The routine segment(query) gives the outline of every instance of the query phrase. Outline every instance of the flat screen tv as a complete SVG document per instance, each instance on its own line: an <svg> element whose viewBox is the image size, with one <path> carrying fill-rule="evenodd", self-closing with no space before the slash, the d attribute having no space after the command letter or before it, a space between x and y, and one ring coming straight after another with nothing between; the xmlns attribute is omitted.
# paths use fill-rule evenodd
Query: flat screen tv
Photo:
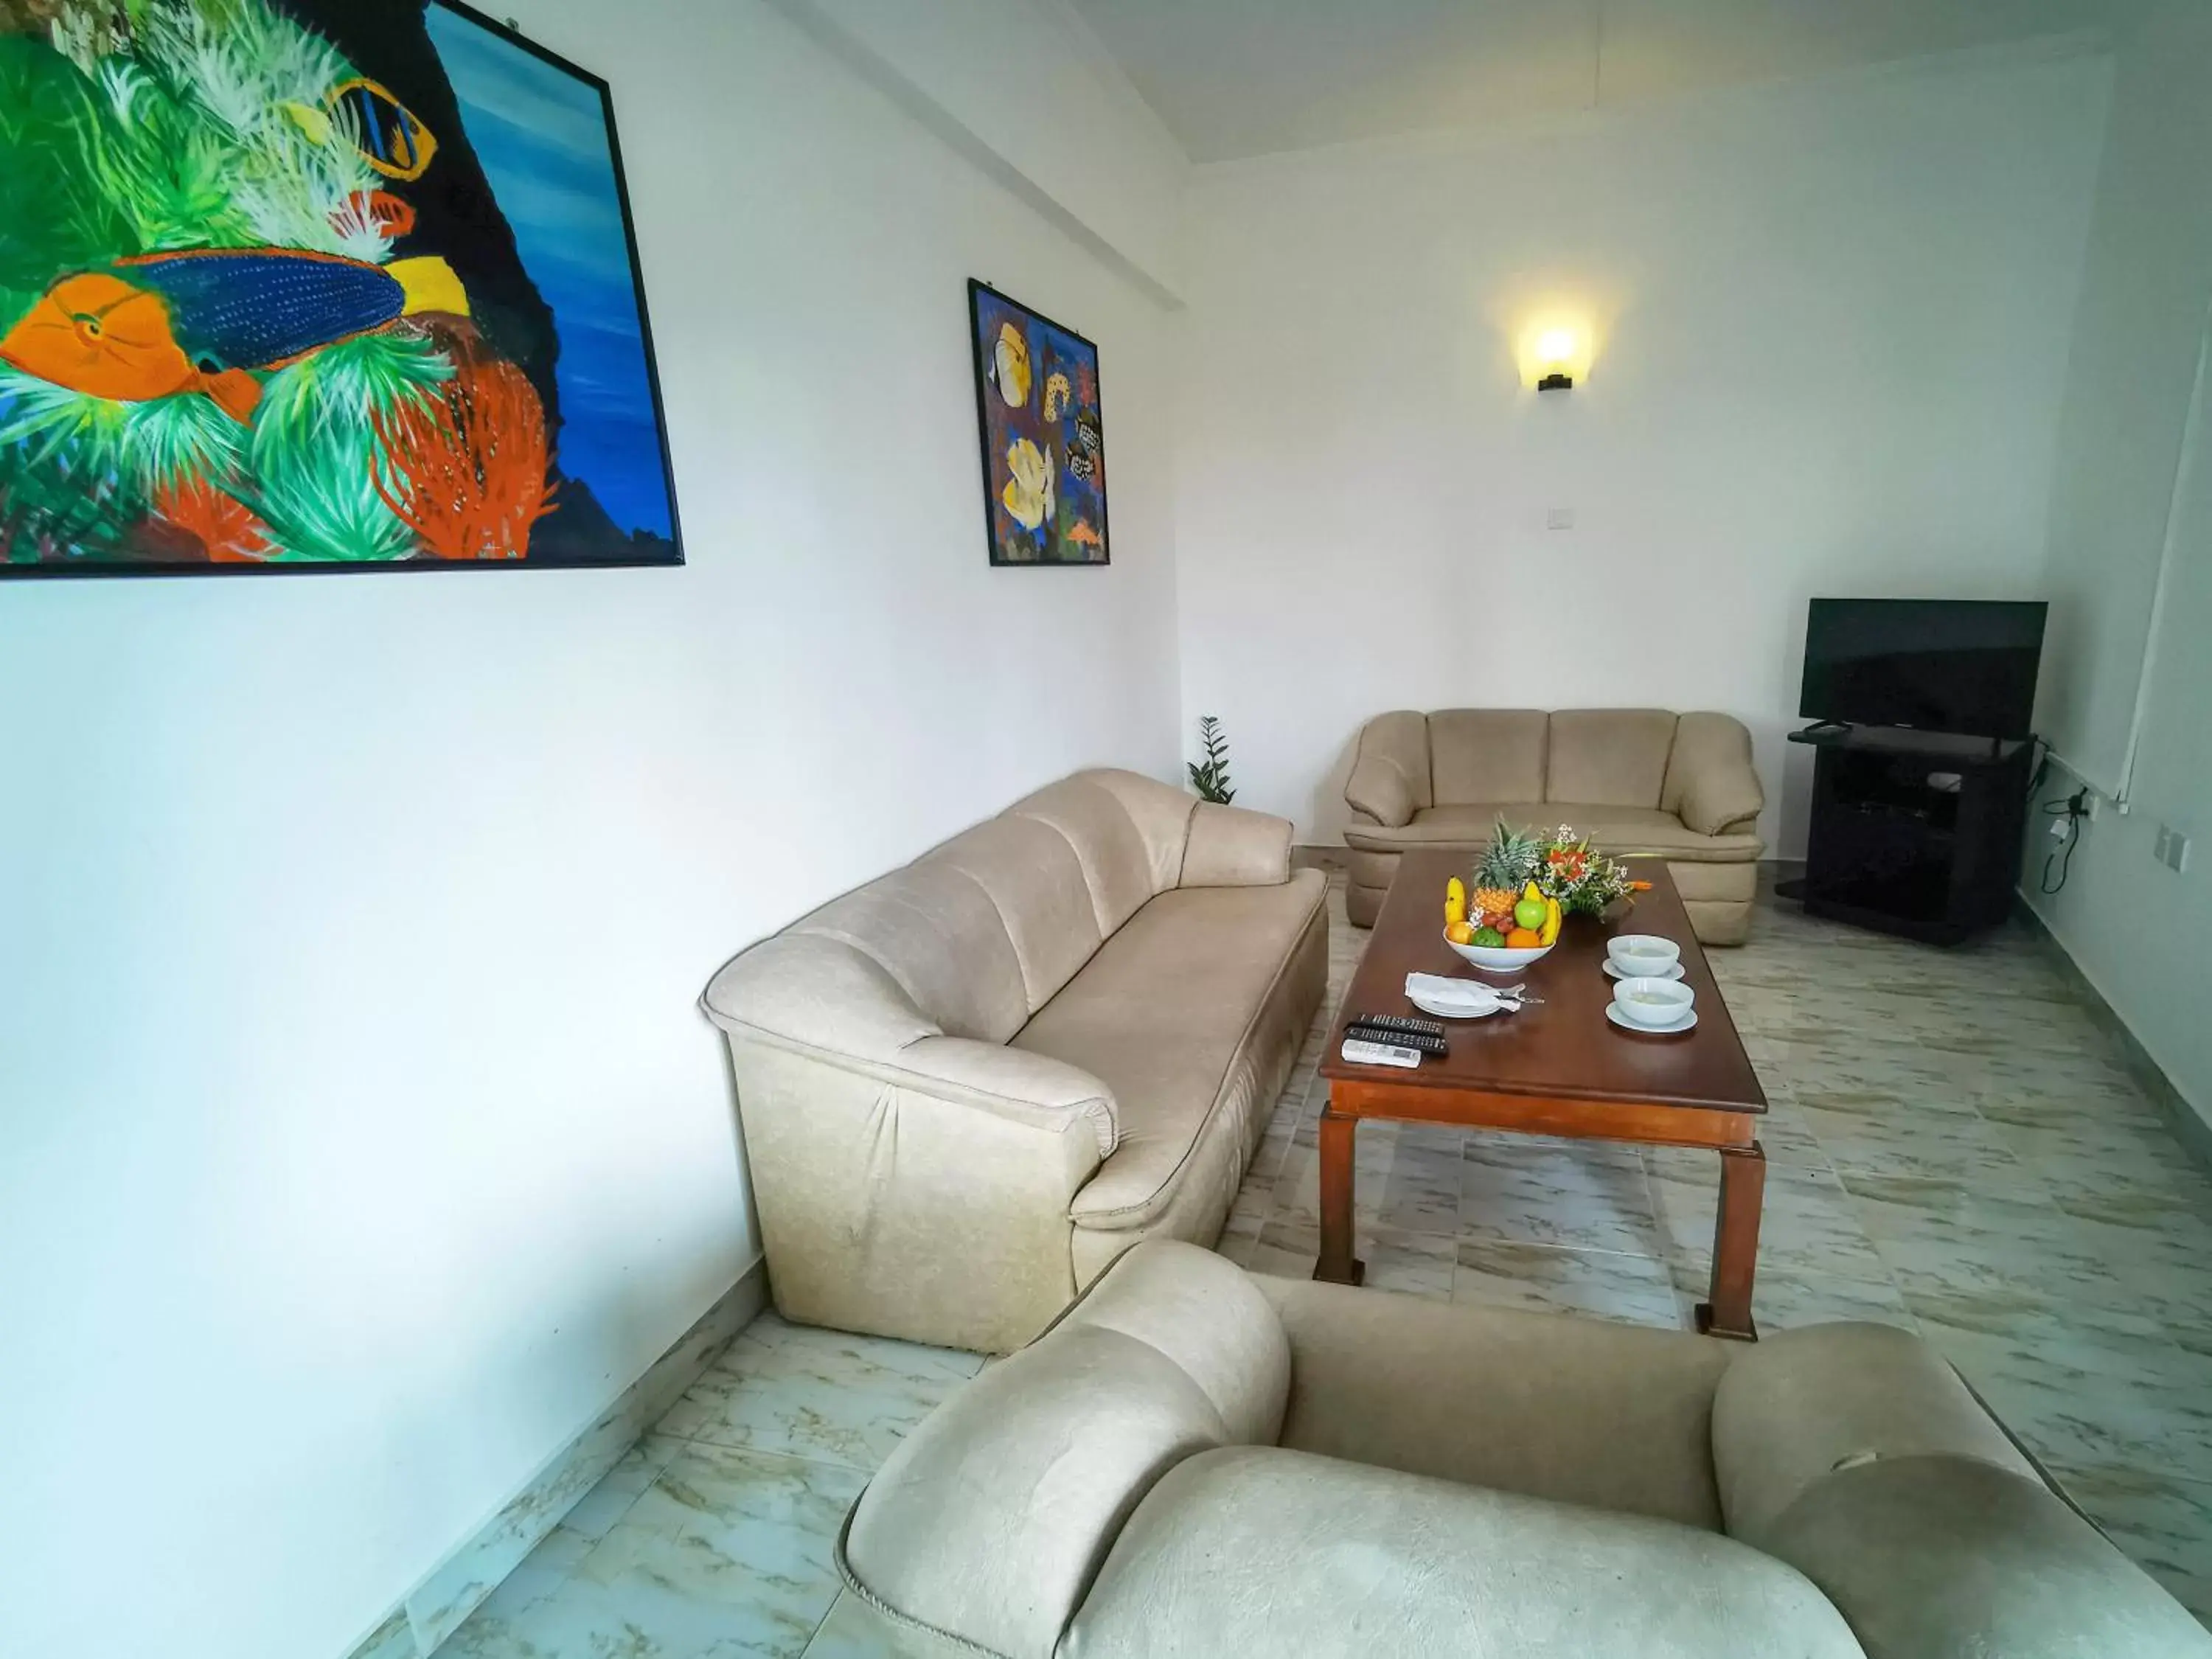
<svg viewBox="0 0 2212 1659"><path fill-rule="evenodd" d="M1814 599L1809 610L1800 714L1812 720L1844 724L1896 726L1996 738L2028 737L2047 607L2043 602Z"/></svg>

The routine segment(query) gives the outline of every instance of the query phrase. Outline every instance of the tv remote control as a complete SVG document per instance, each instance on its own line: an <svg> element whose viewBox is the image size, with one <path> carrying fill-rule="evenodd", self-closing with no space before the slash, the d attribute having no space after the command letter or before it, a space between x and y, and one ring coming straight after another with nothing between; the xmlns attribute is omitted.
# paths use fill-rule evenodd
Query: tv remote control
<svg viewBox="0 0 2212 1659"><path fill-rule="evenodd" d="M1423 1031L1407 1031L1377 1027L1364 1019L1352 1021L1347 1027L1346 1037L1384 1045L1416 1048L1427 1054L1441 1056L1448 1052L1449 1047L1446 1038Z"/></svg>
<svg viewBox="0 0 2212 1659"><path fill-rule="evenodd" d="M1345 1060L1357 1063L1380 1065L1407 1068L1418 1068L1423 1057L1418 1049L1382 1044L1347 1036L1341 1046L1341 1054Z"/></svg>
<svg viewBox="0 0 2212 1659"><path fill-rule="evenodd" d="M1382 1014L1354 1016L1349 1024L1397 1033L1418 1033L1439 1037L1445 1036L1447 1027L1438 1021L1407 1016Z"/></svg>

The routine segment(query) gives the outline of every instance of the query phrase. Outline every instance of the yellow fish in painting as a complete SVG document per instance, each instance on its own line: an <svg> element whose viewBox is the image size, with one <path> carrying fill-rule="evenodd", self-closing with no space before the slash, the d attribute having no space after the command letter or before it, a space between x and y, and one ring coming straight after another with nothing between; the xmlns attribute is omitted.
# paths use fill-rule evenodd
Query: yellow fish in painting
<svg viewBox="0 0 2212 1659"><path fill-rule="evenodd" d="M342 121L348 135L369 166L386 177L404 181L422 178L435 155L438 142L427 127L382 84L366 77L354 77L340 83L327 94L321 107L290 100L277 106L311 143L319 147L328 143Z"/></svg>
<svg viewBox="0 0 2212 1659"><path fill-rule="evenodd" d="M1029 400L1032 382L1029 347L1024 336L1012 323L1005 323L994 344L988 378L1009 408L1023 408Z"/></svg>
<svg viewBox="0 0 2212 1659"><path fill-rule="evenodd" d="M1054 373L1047 378L1042 410L1043 418L1048 422L1058 422L1072 400L1073 393L1069 380L1064 374Z"/></svg>
<svg viewBox="0 0 2212 1659"><path fill-rule="evenodd" d="M123 402L149 401L185 392L203 392L240 422L249 420L260 398L260 385L248 371L276 369L341 340L378 331L406 316L434 312L468 315L467 295L446 261L434 258L396 261L386 266L298 249L191 250L133 257L106 270L75 274L57 283L0 340L0 359L21 372L80 393Z"/></svg>
<svg viewBox="0 0 2212 1659"><path fill-rule="evenodd" d="M1010 476L1000 498L1012 517L1026 530L1037 530L1055 511L1051 450L1048 447L1042 451L1028 438L1017 438L1005 455Z"/></svg>

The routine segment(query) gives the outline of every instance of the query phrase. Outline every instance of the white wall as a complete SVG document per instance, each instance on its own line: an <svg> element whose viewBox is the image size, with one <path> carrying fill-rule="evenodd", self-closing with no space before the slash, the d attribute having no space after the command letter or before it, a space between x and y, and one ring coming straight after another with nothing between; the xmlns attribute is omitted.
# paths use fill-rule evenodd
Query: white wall
<svg viewBox="0 0 2212 1659"><path fill-rule="evenodd" d="M957 159L759 3L604 8L582 0L514 0L524 29L613 82L672 426L688 568L15 585L0 587L0 1390L10 1422L0 1516L1 1648L75 1658L309 1659L340 1653L732 1284L755 1253L722 1054L693 1000L714 967L752 938L1078 764L1117 762L1168 776L1176 762L1168 326L1152 302ZM1106 571L992 571L986 563L963 280L979 271L1101 343L1115 489L1115 564Z"/></svg>
<svg viewBox="0 0 2212 1659"><path fill-rule="evenodd" d="M2212 1121L2212 1025L2203 1018L2203 942L2212 936L2212 389L2200 388L2195 426L2186 418L2212 278L2212 15L2191 1L2165 5L2122 52L2057 471L2049 580L2054 599L2054 644L2045 660L2042 721L2064 753L2113 789L2143 664L2154 588L2171 505L2174 549L2152 659L2130 812L2105 808L2082 831L2059 894L2039 894L2048 820L2032 822L2026 886L2039 914L2185 1097ZM2194 838L2188 870L2175 875L2153 859L2161 823ZM2077 786L2063 772L2053 771L2044 799L2062 798ZM2185 431L2191 447L2179 500L2172 490Z"/></svg>
<svg viewBox="0 0 2212 1659"><path fill-rule="evenodd" d="M965 147L971 143L984 163L1056 218L1066 216L1171 304L1181 278L1181 210L1190 164L1170 133L1066 0L770 0L872 76L915 99L924 119Z"/></svg>
<svg viewBox="0 0 2212 1659"><path fill-rule="evenodd" d="M1185 714L1224 716L1244 801L1297 817L1305 839L1334 839L1352 743L1364 718L1391 707L1646 705L1726 709L1752 725L1771 802L1780 802L1807 599L1816 592L2028 596L2039 586L2051 450L2110 78L2105 58L2014 56L1760 88L1577 121L1481 145L1402 143L1194 171L1177 489ZM1522 392L1510 348L1522 319L1563 301L1594 321L1601 341L1593 374L1568 395ZM1788 854L1802 848L1802 821L1773 806L1765 830ZM1572 509L1572 531L1546 530L1552 507Z"/></svg>
<svg viewBox="0 0 2212 1659"><path fill-rule="evenodd" d="M2154 9L2121 54L2071 358L2054 479L2046 584L2053 604L2051 639L2039 688L2039 726L2066 758L2106 790L2117 790L2149 626L2153 585L2166 531L2212 271L2212 211L2206 204L2207 166L2212 166L2212 12L2188 0L2168 0Z"/></svg>

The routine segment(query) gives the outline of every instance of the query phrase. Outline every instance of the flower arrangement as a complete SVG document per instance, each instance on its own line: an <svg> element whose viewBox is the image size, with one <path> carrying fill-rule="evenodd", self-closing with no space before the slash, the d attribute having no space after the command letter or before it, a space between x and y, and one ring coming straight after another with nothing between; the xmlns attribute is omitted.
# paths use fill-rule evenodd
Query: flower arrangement
<svg viewBox="0 0 2212 1659"><path fill-rule="evenodd" d="M1491 927L1504 934L1519 924L1518 908L1522 902L1540 899L1555 902L1561 915L1600 915L1609 904L1649 885L1631 880L1621 864L1591 848L1589 839L1565 825L1547 834L1518 832L1500 818L1477 862L1465 914L1476 928Z"/></svg>
<svg viewBox="0 0 2212 1659"><path fill-rule="evenodd" d="M1538 862L1529 878L1545 896L1557 900L1564 914L1598 915L1612 902L1647 889L1650 884L1632 880L1621 863L1592 848L1588 836L1577 837L1571 827L1562 825L1547 839L1538 842Z"/></svg>

